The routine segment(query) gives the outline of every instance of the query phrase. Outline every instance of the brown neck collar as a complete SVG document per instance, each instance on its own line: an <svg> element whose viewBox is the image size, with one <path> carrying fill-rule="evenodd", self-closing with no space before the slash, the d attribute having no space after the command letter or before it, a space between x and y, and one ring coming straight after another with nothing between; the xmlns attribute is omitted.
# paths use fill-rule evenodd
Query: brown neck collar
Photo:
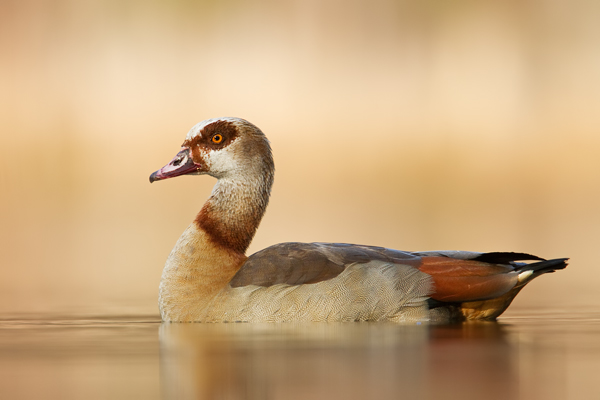
<svg viewBox="0 0 600 400"><path fill-rule="evenodd" d="M242 183L233 181L224 182L220 180L215 187L211 196L202 208L195 220L196 225L206 233L214 245L244 255L254 236L266 209L269 199L273 178L273 171L269 169L257 179Z"/></svg>

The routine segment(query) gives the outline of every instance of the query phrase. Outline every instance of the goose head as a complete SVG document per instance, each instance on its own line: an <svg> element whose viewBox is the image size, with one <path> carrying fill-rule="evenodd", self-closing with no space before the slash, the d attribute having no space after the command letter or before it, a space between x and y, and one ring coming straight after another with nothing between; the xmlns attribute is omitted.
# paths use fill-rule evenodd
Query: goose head
<svg viewBox="0 0 600 400"><path fill-rule="evenodd" d="M269 181L269 188L274 169L271 151L268 140L259 128L247 121L239 118L225 117L202 121L195 125L188 133L180 151L168 164L151 174L150 182L161 180L183 175L192 175L207 174L218 179L256 179Z"/></svg>

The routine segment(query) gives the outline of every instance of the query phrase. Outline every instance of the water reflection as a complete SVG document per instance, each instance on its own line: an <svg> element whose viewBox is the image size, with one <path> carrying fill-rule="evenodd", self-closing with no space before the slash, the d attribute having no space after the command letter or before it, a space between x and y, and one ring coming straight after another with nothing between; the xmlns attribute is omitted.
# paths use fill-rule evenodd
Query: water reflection
<svg viewBox="0 0 600 400"><path fill-rule="evenodd" d="M0 320L0 399L6 399L153 399L433 399L538 399L551 400L600 398L600 386L596 384L600 361L600 313L578 310L537 311L505 318L500 323L473 323L439 326L374 323L302 324L161 324L155 317L22 319Z"/></svg>
<svg viewBox="0 0 600 400"><path fill-rule="evenodd" d="M514 349L507 337L507 331L503 325L495 323L474 323L445 326L374 324L363 323L341 324L221 324L215 325L193 324L162 324L160 328L161 358L161 376L165 398L200 399L269 399L273 398L300 399L314 398L333 399L403 398L472 398L505 399L518 397L519 367L514 360Z"/></svg>
<svg viewBox="0 0 600 400"><path fill-rule="evenodd" d="M0 399L95 400L143 399L148 400L159 399L159 381L157 328L159 324L156 317L90 317L78 318L68 317L34 318L30 315L7 319L5 315L0 321Z"/></svg>

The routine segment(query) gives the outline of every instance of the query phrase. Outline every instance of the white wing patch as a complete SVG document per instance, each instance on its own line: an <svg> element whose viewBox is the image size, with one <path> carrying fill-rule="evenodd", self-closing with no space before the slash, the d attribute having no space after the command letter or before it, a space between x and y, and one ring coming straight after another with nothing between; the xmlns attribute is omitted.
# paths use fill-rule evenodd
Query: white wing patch
<svg viewBox="0 0 600 400"><path fill-rule="evenodd" d="M526 280L533 275L533 271L532 270L529 270L519 273L518 278L518 282L521 283L526 281Z"/></svg>

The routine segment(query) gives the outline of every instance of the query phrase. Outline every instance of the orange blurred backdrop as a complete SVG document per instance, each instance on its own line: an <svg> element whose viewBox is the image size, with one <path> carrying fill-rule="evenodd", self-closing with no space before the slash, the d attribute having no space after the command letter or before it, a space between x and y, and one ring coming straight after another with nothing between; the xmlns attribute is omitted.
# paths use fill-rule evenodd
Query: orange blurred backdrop
<svg viewBox="0 0 600 400"><path fill-rule="evenodd" d="M512 307L565 307L599 304L600 271L594 263L600 234L600 50L600 3L588 1L399 1L341 2L304 1L69 1L6 1L0 3L0 312L6 314L55 312L99 314L157 313L157 287L165 259L176 240L209 195L214 181L211 177L184 177L150 185L147 177L174 157L189 128L202 119L236 115L257 124L272 141L277 170L271 203L249 253L282 241L331 241L378 245L405 250L447 249L530 252L545 257L572 257L569 269L541 278L523 291Z"/></svg>

